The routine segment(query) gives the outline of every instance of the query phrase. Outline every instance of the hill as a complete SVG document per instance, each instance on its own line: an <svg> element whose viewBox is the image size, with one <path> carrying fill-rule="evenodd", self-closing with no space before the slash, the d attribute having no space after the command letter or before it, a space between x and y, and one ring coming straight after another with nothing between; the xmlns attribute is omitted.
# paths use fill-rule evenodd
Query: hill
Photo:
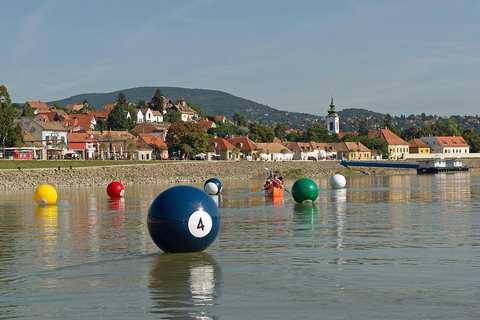
<svg viewBox="0 0 480 320"><path fill-rule="evenodd" d="M92 106L98 110L102 110L105 105L115 103L120 92L124 93L128 101L136 103L141 100L147 101L152 99L157 89L160 88L165 97L174 101L181 97L198 106L208 115L224 115L231 120L234 114L238 113L244 116L246 120L256 121L264 125L274 126L279 123L289 128L303 128L309 126L322 118L322 117L305 113L280 111L266 105L261 104L220 91L203 89L192 89L173 87L139 87L107 93L89 93L76 95L65 99L47 102L48 105L58 103L64 107L69 104L76 103L82 103L85 99Z"/></svg>

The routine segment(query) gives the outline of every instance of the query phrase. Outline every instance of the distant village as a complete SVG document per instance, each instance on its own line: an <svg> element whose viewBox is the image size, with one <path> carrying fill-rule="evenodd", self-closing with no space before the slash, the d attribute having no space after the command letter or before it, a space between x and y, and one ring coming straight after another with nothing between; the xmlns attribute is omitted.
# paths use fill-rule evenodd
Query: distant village
<svg viewBox="0 0 480 320"><path fill-rule="evenodd" d="M383 156L358 141L353 142L343 141L346 135L355 136L360 132L339 132L340 120L332 100L326 115L326 126L329 134L338 136L337 142L294 142L275 138L270 142L254 142L246 136L212 137L208 139L208 147L200 152L188 153L180 149L173 149L166 142L171 124L163 122L165 115L172 111L180 112L180 122L195 124L199 128L206 131L220 123L234 124L223 115L215 115L216 122L199 116L199 113L189 106L184 98L180 97L175 103L169 99L163 98L163 110L154 110L149 106L152 102L147 100L146 107L133 109L136 114L136 125L129 131L98 130L97 125L106 121L116 104L105 105L103 111L89 111L78 113L85 108L83 104L70 104L66 106L68 113L61 109L55 109L41 101L27 101L24 107L31 107L34 111L33 117L22 116L15 118L14 123L20 125L24 135L24 147L3 148L0 159L66 159L89 160L93 159L112 160L130 159L135 160L247 160L286 161L301 160L310 161L333 160L382 160ZM470 157L470 147L462 136L432 136L417 138L406 141L386 127L372 131L368 131L368 138L375 138L384 142L388 150L387 158L391 160L431 158L436 156L455 157ZM125 111L127 119L133 117L129 112Z"/></svg>

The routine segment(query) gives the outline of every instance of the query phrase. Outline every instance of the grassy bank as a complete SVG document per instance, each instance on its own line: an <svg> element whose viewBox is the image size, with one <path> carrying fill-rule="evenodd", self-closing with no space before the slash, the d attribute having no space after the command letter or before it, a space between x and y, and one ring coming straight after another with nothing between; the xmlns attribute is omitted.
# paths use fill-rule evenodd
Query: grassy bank
<svg viewBox="0 0 480 320"><path fill-rule="evenodd" d="M19 166L22 169L29 169L52 168L70 168L70 166L73 168L105 166L126 165L148 164L161 163L167 161L146 161L124 160L119 161L111 160L89 160L85 161L65 160L4 160L0 162L0 170L9 169L18 169Z"/></svg>

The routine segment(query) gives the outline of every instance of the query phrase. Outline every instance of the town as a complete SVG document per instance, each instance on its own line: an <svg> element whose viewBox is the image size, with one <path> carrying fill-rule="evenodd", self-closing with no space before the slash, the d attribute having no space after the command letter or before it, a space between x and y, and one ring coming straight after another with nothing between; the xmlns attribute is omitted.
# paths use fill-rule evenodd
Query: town
<svg viewBox="0 0 480 320"><path fill-rule="evenodd" d="M21 115L12 117L12 126L2 125L2 150L0 160L46 160L55 159L90 160L237 160L291 161L296 160L314 161L325 160L381 160L424 159L438 157L464 158L476 156L477 149L472 151L469 142L477 144L480 139L471 129L464 130L465 139L459 132L455 135L441 135L441 130L433 135L430 127L425 128L423 134L417 130L416 135L407 141L401 138L398 130L391 125L391 117L387 114L384 125L373 131L368 131L367 118L363 120L357 132L340 132L340 120L333 99L326 110L325 125L317 123L302 132L287 131L278 125L274 128L264 127L236 113L232 120L223 115L206 116L199 107L180 97L175 101L165 98L159 88L152 99L134 104L128 102L122 92L114 104L106 104L101 112L89 107L87 100L82 104L69 104L64 108L58 105L48 105L41 101L27 101L21 111ZM3 96L2 109L11 108L7 89L2 85Z"/></svg>

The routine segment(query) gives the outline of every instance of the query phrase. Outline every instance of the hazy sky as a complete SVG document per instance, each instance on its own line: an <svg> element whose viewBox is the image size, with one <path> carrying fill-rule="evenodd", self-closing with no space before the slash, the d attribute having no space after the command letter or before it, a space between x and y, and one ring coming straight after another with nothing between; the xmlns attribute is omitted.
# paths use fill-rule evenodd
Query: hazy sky
<svg viewBox="0 0 480 320"><path fill-rule="evenodd" d="M22 103L33 100L52 101L83 93L103 93L143 86L168 86L219 90L282 110L326 115L332 93L338 110L349 108L361 108L394 115L424 113L435 115L480 115L480 1L406 0L323 1L201 0L194 1L144 0L137 1L105 0L0 0L1 16L0 84L7 87L13 102Z"/></svg>

